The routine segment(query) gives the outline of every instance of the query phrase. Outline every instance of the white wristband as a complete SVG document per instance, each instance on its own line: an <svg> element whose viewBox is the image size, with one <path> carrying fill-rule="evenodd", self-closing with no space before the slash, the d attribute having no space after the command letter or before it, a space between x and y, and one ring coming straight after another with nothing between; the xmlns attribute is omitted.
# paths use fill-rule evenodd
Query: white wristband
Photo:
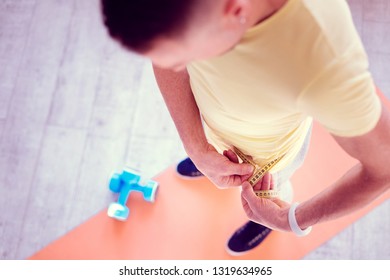
<svg viewBox="0 0 390 280"><path fill-rule="evenodd" d="M292 231L293 232L298 236L305 236L309 234L312 228L311 226L303 230L300 228L296 220L295 211L299 203L296 202L292 204L289 210L288 217L289 224Z"/></svg>

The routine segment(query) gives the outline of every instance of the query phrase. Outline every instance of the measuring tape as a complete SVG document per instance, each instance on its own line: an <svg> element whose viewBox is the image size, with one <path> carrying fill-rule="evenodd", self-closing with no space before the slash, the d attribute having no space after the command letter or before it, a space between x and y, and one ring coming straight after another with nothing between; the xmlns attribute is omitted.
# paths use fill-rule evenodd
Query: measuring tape
<svg viewBox="0 0 390 280"><path fill-rule="evenodd" d="M252 187L254 187L263 177L268 170L269 170L279 162L283 157L283 156L277 158L269 162L265 165L262 167L260 166L241 151L238 148L234 147L234 151L241 159L244 163L246 163L250 164L255 168L252 176L248 180ZM278 197L279 195L279 191L275 190L255 190L255 193L258 197L263 198L269 198Z"/></svg>

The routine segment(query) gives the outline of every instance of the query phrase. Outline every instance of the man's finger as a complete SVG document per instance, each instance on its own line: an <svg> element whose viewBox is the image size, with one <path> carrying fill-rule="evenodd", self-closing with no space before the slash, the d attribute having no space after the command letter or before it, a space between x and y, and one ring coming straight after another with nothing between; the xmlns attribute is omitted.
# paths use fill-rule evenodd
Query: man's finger
<svg viewBox="0 0 390 280"><path fill-rule="evenodd" d="M270 190L274 190L275 188L276 183L276 179L277 175L275 174L271 174L271 175Z"/></svg>
<svg viewBox="0 0 390 280"><path fill-rule="evenodd" d="M272 175L268 172L266 172L263 177L262 180L261 186L261 190L270 190L271 188L271 183Z"/></svg>
<svg viewBox="0 0 390 280"><path fill-rule="evenodd" d="M223 153L223 155L227 157L231 162L235 163L239 163L238 157L237 156L233 151L229 150L225 150Z"/></svg>
<svg viewBox="0 0 390 280"><path fill-rule="evenodd" d="M248 203L251 208L252 208L252 205L257 202L258 198L259 199L254 192L252 187L249 182L248 183L247 181L242 184L242 190L241 194L243 199Z"/></svg>
<svg viewBox="0 0 390 280"><path fill-rule="evenodd" d="M278 204L271 199L263 198L258 197L255 193L249 182L245 181L242 185L242 190L241 195L243 199L247 202L250 208L258 208L264 206L269 205L269 203L273 203ZM279 199L277 202L279 203Z"/></svg>
<svg viewBox="0 0 390 280"><path fill-rule="evenodd" d="M231 175L233 176L229 176L227 180L227 186L230 187L237 187L242 185L242 180L241 176L237 175Z"/></svg>
<svg viewBox="0 0 390 280"><path fill-rule="evenodd" d="M228 163L224 165L222 170L221 171L223 175L233 175L231 174L242 176L246 175L250 175L253 173L254 169L254 167L250 164L242 163L238 163L228 162Z"/></svg>

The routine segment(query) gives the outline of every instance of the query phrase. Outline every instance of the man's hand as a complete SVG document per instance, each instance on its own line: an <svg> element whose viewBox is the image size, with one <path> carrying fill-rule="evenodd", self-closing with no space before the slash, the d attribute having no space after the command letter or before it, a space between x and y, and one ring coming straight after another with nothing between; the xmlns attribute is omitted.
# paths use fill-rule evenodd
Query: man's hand
<svg viewBox="0 0 390 280"><path fill-rule="evenodd" d="M230 150L224 151L223 155L219 154L213 146L209 144L204 152L200 153L197 157L192 159L199 170L215 184L219 188L227 188L232 187L241 186L243 182L247 180L252 174L254 169L252 165L244 163L239 163L236 155Z"/></svg>

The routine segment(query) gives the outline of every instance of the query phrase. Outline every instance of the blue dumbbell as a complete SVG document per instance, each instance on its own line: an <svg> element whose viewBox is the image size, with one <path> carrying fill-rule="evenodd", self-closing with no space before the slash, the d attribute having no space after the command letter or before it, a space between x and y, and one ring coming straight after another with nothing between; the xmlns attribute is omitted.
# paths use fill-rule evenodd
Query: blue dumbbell
<svg viewBox="0 0 390 280"><path fill-rule="evenodd" d="M129 196L132 191L137 191L142 193L145 200L149 202L154 202L156 194L158 187L158 183L152 180L146 180L137 172L133 170L129 169L124 169L122 173L114 173L111 177L109 184L109 189L115 193L119 193L118 201L110 204L107 214L111 217L119 220L124 221L128 218L129 214L129 209L126 205Z"/></svg>

